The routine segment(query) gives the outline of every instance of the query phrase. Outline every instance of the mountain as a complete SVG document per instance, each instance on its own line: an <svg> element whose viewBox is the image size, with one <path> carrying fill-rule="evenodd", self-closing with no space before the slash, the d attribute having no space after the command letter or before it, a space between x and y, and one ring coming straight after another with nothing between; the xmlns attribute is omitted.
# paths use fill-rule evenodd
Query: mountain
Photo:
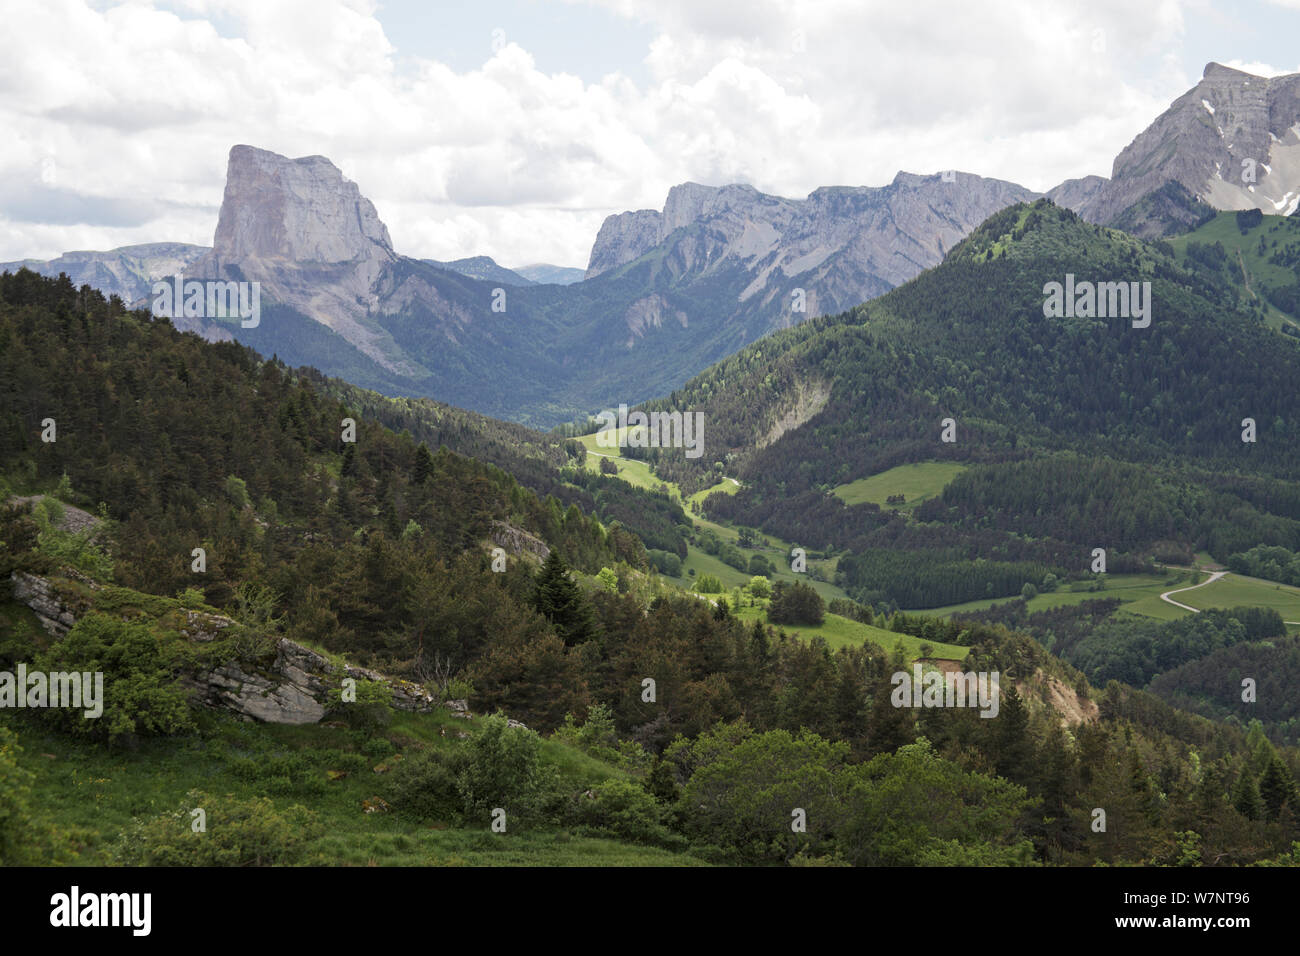
<svg viewBox="0 0 1300 956"><path fill-rule="evenodd" d="M510 286L526 286L543 284L570 285L584 280L584 270L541 263L512 269L501 266L488 256L476 256L449 261L420 260L430 265L450 270L469 277Z"/></svg>
<svg viewBox="0 0 1300 956"><path fill-rule="evenodd" d="M69 252L51 260L22 260L0 264L0 272L14 272L23 267L52 278L66 272L76 288L86 283L108 295L117 295L127 303L137 303L150 295L152 283L157 279L186 271L192 263L210 251L207 247L178 243L150 243L122 247L104 252L90 251Z"/></svg>
<svg viewBox="0 0 1300 956"><path fill-rule="evenodd" d="M1037 194L1011 183L960 173L926 176L900 172L887 187L823 187L801 200L771 196L741 183L716 188L689 182L671 189L661 212L643 210L607 217L594 243L586 276L590 279L635 262L643 256L672 259L681 276L678 287L706 278L713 284L730 275L742 274L746 280L732 308L765 314L777 326L797 321L790 307L790 293L797 288L805 290L807 316L835 312L880 294L941 261L946 252L988 215L1009 204L1035 198Z"/></svg>
<svg viewBox="0 0 1300 956"><path fill-rule="evenodd" d="M1073 209L1090 222L1119 226L1126 213L1130 214L1123 227L1143 236L1167 235L1193 228L1200 213L1191 206L1193 201L1213 210L1259 209L1270 215L1290 215L1300 209L1300 73L1270 78L1256 76L1211 62L1205 68L1202 80L1179 98L1116 157L1109 181L1096 177L1064 183L1048 193L1056 201ZM1136 203L1161 192L1156 208L1130 213Z"/></svg>
<svg viewBox="0 0 1300 956"><path fill-rule="evenodd" d="M288 158L247 145L231 149L225 194L212 250L189 268L191 277L261 282L262 319L253 329L220 317L176 317L175 325L215 339L231 337L296 365L308 365L391 395L430 396L485 413L547 427L608 406L649 399L772 330L871 298L937 262L962 235L996 209L1034 194L1010 184L963 174L924 177L901 173L889 187L817 189L806 201L766 196L747 186L715 188L689 184L674 189L657 221L655 246L634 249L636 256L577 284L532 284L485 257L445 264L399 256L373 205L324 157ZM615 239L596 246L621 248L633 240Z"/></svg>
<svg viewBox="0 0 1300 956"><path fill-rule="evenodd" d="M549 264L539 263L518 268L513 271L517 274L537 284L548 284L569 285L582 281L585 276L585 270L571 267L556 266Z"/></svg>
<svg viewBox="0 0 1300 956"><path fill-rule="evenodd" d="M1261 305L1223 269L1201 269L1187 258L1204 255L1205 242L1179 256L1174 248L1092 225L1045 199L995 214L947 256L944 263L873 302L775 334L729 358L648 409L693 410L707 421L708 453L694 461L673 450L650 451L658 475L692 492L716 483L720 463L744 485L733 495L712 495L704 505L712 518L754 527L811 549L849 550L857 557L839 562L849 593L893 596L901 606L929 606L1018 593L1029 561L1059 574L1080 569L1094 546L1130 556L1134 570L1154 553L1207 551L1219 561L1262 542L1294 549L1300 542L1300 501L1292 489L1297 473L1293 449L1300 440L1300 395L1274 385L1300 377L1300 341L1267 327ZM859 481L903 465L933 461L959 463L966 471L906 516L874 505L841 503ZM1085 282L1138 283L1128 315L1080 308L1080 315L1050 313L1049 283L1075 283L1082 296ZM919 553L952 580L926 586L921 570L884 554ZM977 559L1003 564L1004 578L960 566ZM1290 231L1265 233L1284 253ZM1242 440L1249 417L1252 441Z"/></svg>
<svg viewBox="0 0 1300 956"><path fill-rule="evenodd" d="M0 280L0 582L0 668L23 673L103 676L94 720L66 707L0 708L0 778L7 786L0 826L0 865L491 864L500 802L528 836L509 845L510 862L596 864L1077 865L1186 864L1188 846L1221 864L1296 863L1290 818L1295 750L1273 747L1261 726L1195 717L1132 685L1163 669L1159 692L1239 720L1224 684L1257 672L1270 727L1295 719L1287 689L1298 668L1278 615L1214 612L1184 620L1098 628L1104 647L1060 606L1042 642L979 619L939 620L841 600L824 608L808 586L737 589L733 602L684 591L647 571L641 544L614 523L531 492L508 473L374 420L369 407L423 419L444 410L375 397L361 409L310 370L293 371L246 348L178 333L167 320L23 271ZM1040 379L1073 352L1081 369L1135 371L1087 348L1120 329L1069 321L1044 328L1044 370L1024 370L978 345L1023 318L1016 271L1081 248L1087 266L1123 264L1145 247L1128 237L1107 235L1047 207L1010 209L928 288L925 276L890 295L889 311L856 318L919 333L893 369L903 381L925 382L926 363L963 351L979 377L951 365L940 370L998 417L1019 373ZM969 672L981 687L980 707L900 707L895 684L919 669ZM1115 485L1067 462L1047 490L1069 507L1071 484L1140 499L1154 474L1136 468ZM1239 338L1230 316L1219 316L1227 346L1207 360L1240 386ZM91 813L67 794L69 769L111 782ZM834 395L865 412L882 364ZM1198 374L1202 355L1147 338L1175 369ZM972 483L967 494L1033 494L1034 481ZM777 353L806 333L811 341L835 321L818 320L773 337ZM770 626L800 596L820 623ZM862 350L800 356L810 365L853 367ZM88 535L69 527L63 502L99 512ZM197 839L184 825L197 804L222 840ZM788 834L791 806L807 810L808 831L761 841L754 833ZM509 426L467 440L498 449L523 430ZM957 570L980 579L1011 562L970 560ZM971 325L930 351L934 331L952 318ZM923 293L972 292L948 314ZM1058 636L1088 669L1057 658L1045 646ZM455 414L441 423L451 441L476 418ZM46 415L58 421L58 442L43 442L37 424ZM870 553L836 555L851 579ZM1107 807L1110 835L1089 829L1095 807ZM1211 332L1192 302L1188 335ZM555 470L560 483L582 479L578 462ZM355 442L339 439L342 418L356 418ZM1255 808L1224 796L1253 786ZM850 441L875 423L839 423ZM1005 517L996 507L971 519L986 526ZM802 459L780 477L797 485ZM987 307L1005 296L1011 317ZM1177 399L1203 383L1175 384Z"/></svg>
<svg viewBox="0 0 1300 956"><path fill-rule="evenodd" d="M518 272L501 266L488 256L476 256L449 261L420 260L430 265L450 270L469 277L512 286L525 286L537 284L534 280L526 277Z"/></svg>

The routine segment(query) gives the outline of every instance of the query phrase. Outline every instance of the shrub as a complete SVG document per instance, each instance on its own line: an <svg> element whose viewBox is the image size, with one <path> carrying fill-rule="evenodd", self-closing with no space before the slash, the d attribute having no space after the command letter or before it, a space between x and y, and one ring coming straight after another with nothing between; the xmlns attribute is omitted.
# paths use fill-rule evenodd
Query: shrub
<svg viewBox="0 0 1300 956"><path fill-rule="evenodd" d="M577 825L584 830L606 833L623 840L638 843L663 846L685 841L671 832L662 822L660 807L654 796L638 785L625 780L609 779L599 784L591 791L595 799L579 796L576 811Z"/></svg>
<svg viewBox="0 0 1300 956"><path fill-rule="evenodd" d="M775 586L768 614L770 622L778 624L794 624L819 625L823 623L825 610L823 601L819 594L810 586L798 581L791 586L784 582L778 582Z"/></svg>
<svg viewBox="0 0 1300 956"><path fill-rule="evenodd" d="M118 864L129 866L263 866L292 864L301 861L308 845L322 832L314 813L297 804L281 812L268 798L219 797L194 790L176 810L147 819L138 819L125 829L109 850L110 857ZM202 809L206 815L205 832L193 832L193 809Z"/></svg>
<svg viewBox="0 0 1300 956"><path fill-rule="evenodd" d="M407 754L390 773L387 792L389 801L398 813L417 819L459 824L463 810L463 803L458 783L458 776L464 768L464 751L458 750L445 754L432 749Z"/></svg>
<svg viewBox="0 0 1300 956"><path fill-rule="evenodd" d="M500 807L506 810L510 818L536 819L542 816L556 786L553 769L543 767L540 760L541 739L534 731L509 727L506 718L498 714L483 718L479 734L468 743L457 777L457 785L466 816L486 824L493 809Z"/></svg>
<svg viewBox="0 0 1300 956"><path fill-rule="evenodd" d="M709 574L702 574L697 578L696 585L696 591L702 594L715 594L722 593L724 589L720 581L716 576Z"/></svg>
<svg viewBox="0 0 1300 956"><path fill-rule="evenodd" d="M83 709L49 708L41 712L69 732L116 739L130 734L153 735L173 735L196 729L185 691L176 679L184 669L183 649L158 639L147 627L121 621L100 612L92 612L81 618L64 639L37 657L33 671L103 673L102 717L87 720Z"/></svg>
<svg viewBox="0 0 1300 956"><path fill-rule="evenodd" d="M22 751L16 735L0 725L0 865L13 865L20 862L20 851L26 841L29 830L28 810L33 774L19 766L18 758Z"/></svg>

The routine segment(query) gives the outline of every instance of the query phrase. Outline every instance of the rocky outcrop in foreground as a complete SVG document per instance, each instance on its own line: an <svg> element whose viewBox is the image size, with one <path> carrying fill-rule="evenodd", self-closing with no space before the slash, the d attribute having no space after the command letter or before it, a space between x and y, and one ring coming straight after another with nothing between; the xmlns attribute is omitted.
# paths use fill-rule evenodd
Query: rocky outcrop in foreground
<svg viewBox="0 0 1300 956"><path fill-rule="evenodd" d="M249 719L271 723L292 724L318 723L325 715L332 693L340 688L344 679L385 684L392 692L392 706L402 711L429 712L440 703L416 683L390 678L367 668L334 664L322 654L282 637L277 643L275 657L271 664L258 666L234 659L210 671L184 680L201 704L227 710ZM57 639L66 635L85 608L67 594L52 579L17 571L11 577L14 599L30 607L48 633ZM189 610L179 633L192 642L213 642L235 621L221 615Z"/></svg>

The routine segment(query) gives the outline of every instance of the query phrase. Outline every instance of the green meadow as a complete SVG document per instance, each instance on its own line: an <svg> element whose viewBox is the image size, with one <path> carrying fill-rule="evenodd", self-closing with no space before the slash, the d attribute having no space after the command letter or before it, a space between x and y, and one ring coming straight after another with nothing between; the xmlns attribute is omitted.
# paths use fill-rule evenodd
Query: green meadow
<svg viewBox="0 0 1300 956"><path fill-rule="evenodd" d="M927 642L907 634L901 634L871 625L867 625L835 614L827 613L823 625L772 625L806 640L820 635L832 650L847 646L858 646L870 641L891 653L901 640L909 661L922 657L921 645ZM964 661L969 648L941 642L929 642L932 657ZM734 613L744 621L761 620L768 624L766 607L745 607L736 608Z"/></svg>
<svg viewBox="0 0 1300 956"><path fill-rule="evenodd" d="M374 733L323 724L296 726L245 723L223 715L202 714L202 737L139 740L132 749L111 751L101 745L50 732L28 715L4 717L9 726L21 734L24 766L35 774L31 800L46 816L75 831L82 864L111 863L107 850L134 818L152 818L184 806L190 790L200 790L214 798L269 798L278 812L298 803L312 807L319 825L300 862L306 865L385 866L663 866L704 865L687 854L564 830L508 825L506 833L495 833L486 826L461 826L409 819L390 809L368 814L362 804L388 793L386 775L402 758L423 749L461 746L457 733L474 733L481 718L457 719L441 708L430 714L397 713L389 727ZM541 757L571 788L584 789L611 778L633 779L620 770L556 739L543 739Z"/></svg>
<svg viewBox="0 0 1300 956"><path fill-rule="evenodd" d="M832 489L832 493L849 505L871 503L884 508L897 508L904 511L912 509L918 504L939 494L943 488L968 467L957 463L933 461L901 465L869 477L859 479ZM906 502L897 506L887 503L888 497L903 494Z"/></svg>

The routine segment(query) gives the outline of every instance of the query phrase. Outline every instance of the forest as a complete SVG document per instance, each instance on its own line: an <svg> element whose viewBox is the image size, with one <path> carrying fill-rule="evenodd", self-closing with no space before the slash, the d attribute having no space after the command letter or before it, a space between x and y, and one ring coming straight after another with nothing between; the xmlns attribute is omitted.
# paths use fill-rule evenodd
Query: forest
<svg viewBox="0 0 1300 956"><path fill-rule="evenodd" d="M1206 616L1204 626L1132 635L1134 666L1115 674L1077 642L1077 664L1053 656L1033 637L1000 624L854 612L881 629L969 647L964 668L1007 674L999 720L981 720L975 711L898 709L890 701L890 675L911 665L901 647L870 642L838 647L739 616L723 597L711 602L668 585L648 566L646 543L620 519L604 524L600 509L624 507L560 445L521 450L535 483L571 484L580 497L541 496L508 472L504 438L464 420L435 447L417 433L423 409L395 432L319 377L229 343L210 344L86 289L24 273L0 277L0 447L5 495L47 497L7 505L0 517L0 570L95 582L83 595L88 609L62 641L31 627L6 626L0 668L22 661L109 671L105 722L73 730L58 713L3 713L0 853L6 858L195 863L197 850L179 846L159 808L120 832L85 835L31 798L44 770L25 741L123 760L135 748L205 740L223 768L268 802L269 862L312 861L312 814L324 813L325 770L385 759L375 787L397 821L478 830L505 788L528 828L590 833L715 863L929 864L1262 863L1294 860L1297 753L1251 720L1217 721L1176 709L1156 692L1146 654L1159 647L1154 666L1188 666L1202 655L1262 646L1264 625ZM436 746L399 731L382 699L345 731L349 749L284 755L250 739L230 750L235 729L186 695L184 677L219 660L254 662L283 637L466 700L481 717L466 740ZM975 540L998 543L1012 575L1043 578L1059 543L1025 541L993 528L913 525L865 507L859 532L917 544L894 558L866 547L841 562L902 587L916 574L940 588ZM174 610L210 608L236 621L227 637L197 648L170 624ZM814 624L825 610L811 587L781 588L777 618ZM491 570L491 548L503 528L543 544L511 554L504 573ZM550 755L577 750L604 770L580 781ZM61 529L62 505L100 515L94 533ZM652 513L666 545L678 523L667 504ZM1092 808L1106 806L1113 825L1103 834L1089 828ZM790 829L792 806L805 812L806 830ZM201 577L190 564L193 548L208 555ZM1062 721L1061 698L1079 715ZM5 622L24 620L8 603Z"/></svg>

